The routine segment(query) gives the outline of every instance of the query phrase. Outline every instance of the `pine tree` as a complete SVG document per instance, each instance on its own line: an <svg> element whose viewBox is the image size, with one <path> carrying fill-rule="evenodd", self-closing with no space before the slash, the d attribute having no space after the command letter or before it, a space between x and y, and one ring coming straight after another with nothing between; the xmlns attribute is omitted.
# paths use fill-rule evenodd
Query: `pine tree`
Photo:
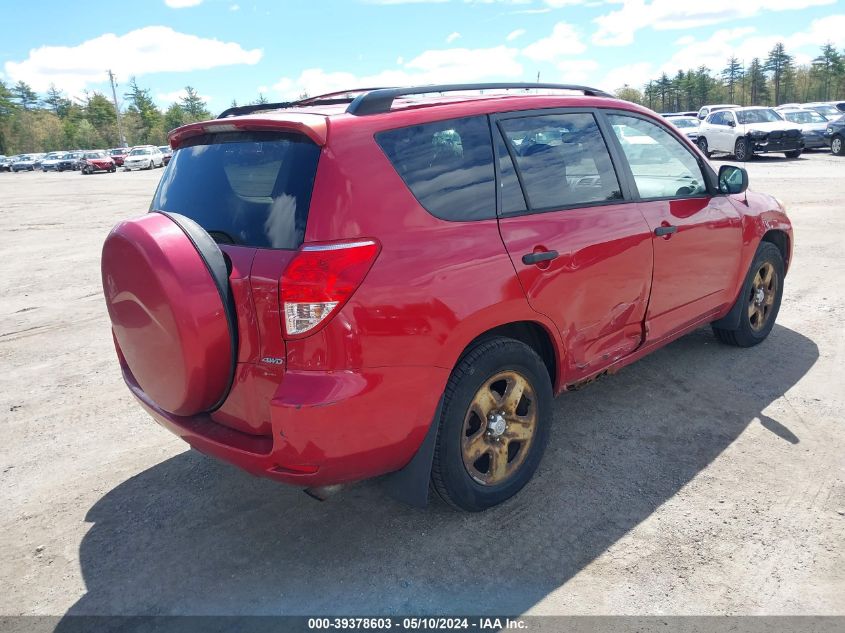
<svg viewBox="0 0 845 633"><path fill-rule="evenodd" d="M742 65L736 57L732 56L728 61L727 66L721 71L721 76L727 89L728 99L732 104L736 101L736 88L741 81L743 72Z"/></svg>
<svg viewBox="0 0 845 633"><path fill-rule="evenodd" d="M812 60L812 69L819 78L822 86L821 99L826 100L830 99L831 87L837 77L845 74L845 55L840 55L832 43L828 42L821 47L820 55Z"/></svg>
<svg viewBox="0 0 845 633"><path fill-rule="evenodd" d="M762 64L759 58L754 57L747 72L750 105L762 105L767 97L768 93L766 85L766 80Z"/></svg>
<svg viewBox="0 0 845 633"><path fill-rule="evenodd" d="M792 63L792 57L786 53L783 43L777 42L768 55L763 66L764 71L771 73L774 90L774 105L780 105L782 93L781 86L784 75Z"/></svg>
<svg viewBox="0 0 845 633"><path fill-rule="evenodd" d="M37 93L34 92L29 84L21 80L11 89L11 91L20 106L25 110L27 110L37 105L39 100Z"/></svg>
<svg viewBox="0 0 845 633"><path fill-rule="evenodd" d="M207 108L205 101L199 96L194 88L190 85L185 87L185 97L181 98L179 104L186 116L188 122L194 122L209 119L211 115Z"/></svg>

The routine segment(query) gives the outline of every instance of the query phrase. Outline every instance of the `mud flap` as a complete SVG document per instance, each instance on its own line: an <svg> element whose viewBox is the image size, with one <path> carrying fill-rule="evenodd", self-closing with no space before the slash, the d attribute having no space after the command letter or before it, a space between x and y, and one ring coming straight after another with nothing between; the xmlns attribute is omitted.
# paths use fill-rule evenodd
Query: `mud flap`
<svg viewBox="0 0 845 633"><path fill-rule="evenodd" d="M441 396L428 431L418 451L408 464L400 470L385 476L383 482L391 496L400 501L415 507L424 508L428 506L430 478L443 403L443 397Z"/></svg>

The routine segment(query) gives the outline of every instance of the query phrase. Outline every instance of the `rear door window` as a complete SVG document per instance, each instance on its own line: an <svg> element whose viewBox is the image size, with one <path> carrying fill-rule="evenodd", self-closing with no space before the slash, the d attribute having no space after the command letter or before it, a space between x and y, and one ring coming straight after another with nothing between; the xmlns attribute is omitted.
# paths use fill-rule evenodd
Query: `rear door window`
<svg viewBox="0 0 845 633"><path fill-rule="evenodd" d="M179 213L197 221L217 242L263 248L296 249L303 243L311 196L320 152L320 147L302 134L270 132L225 132L188 138L174 153L153 200L152 209Z"/></svg>
<svg viewBox="0 0 845 633"><path fill-rule="evenodd" d="M376 140L400 176L423 207L438 218L454 221L489 219L495 217L495 183L490 130L487 118L483 116L441 121L386 131L376 134Z"/></svg>

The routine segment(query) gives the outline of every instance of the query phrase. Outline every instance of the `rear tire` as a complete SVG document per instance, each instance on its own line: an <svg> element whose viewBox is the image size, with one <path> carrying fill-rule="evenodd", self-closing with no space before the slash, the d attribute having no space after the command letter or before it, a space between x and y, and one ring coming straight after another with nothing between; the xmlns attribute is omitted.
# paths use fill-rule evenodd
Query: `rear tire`
<svg viewBox="0 0 845 633"><path fill-rule="evenodd" d="M753 152L750 147L748 140L744 138L739 138L735 144L734 155L737 160L744 162L750 160L753 156Z"/></svg>
<svg viewBox="0 0 845 633"><path fill-rule="evenodd" d="M480 343L463 357L453 371L445 389L431 476L434 489L445 502L458 509L473 512L481 511L503 502L521 490L536 471L548 441L552 412L552 388L547 368L535 351L523 343L509 338L498 337Z"/></svg>
<svg viewBox="0 0 845 633"><path fill-rule="evenodd" d="M741 313L738 328L726 329L713 326L714 333L719 340L727 344L740 347L750 347L758 344L765 340L773 327L780 308L783 293L785 265L780 250L771 242L761 242L738 297L734 309L739 303Z"/></svg>
<svg viewBox="0 0 845 633"><path fill-rule="evenodd" d="M802 150L798 149L800 150L796 150L785 152L785 156L790 159L796 159L800 157L802 153Z"/></svg>
<svg viewBox="0 0 845 633"><path fill-rule="evenodd" d="M708 144L706 138L700 136L696 141L696 143L703 154L708 158L710 158L712 154L709 150Z"/></svg>
<svg viewBox="0 0 845 633"><path fill-rule="evenodd" d="M835 135L831 141L831 151L833 155L841 156L845 155L845 139L840 135Z"/></svg>

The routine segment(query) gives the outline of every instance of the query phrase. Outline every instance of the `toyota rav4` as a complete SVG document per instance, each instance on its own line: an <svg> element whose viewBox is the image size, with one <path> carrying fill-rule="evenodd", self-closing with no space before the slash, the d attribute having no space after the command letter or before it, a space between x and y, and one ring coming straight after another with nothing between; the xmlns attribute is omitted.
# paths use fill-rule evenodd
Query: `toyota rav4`
<svg viewBox="0 0 845 633"><path fill-rule="evenodd" d="M332 486L388 474L388 482L407 502L425 504L429 486L456 508L479 512L518 493L534 474L552 431L553 396L613 372L707 323L722 342L746 348L764 341L776 321L792 250L792 230L782 205L772 196L747 191L747 173L740 167L724 164L717 174L684 134L651 111L587 87L535 84L474 84L351 91L286 103L232 108L214 120L179 127L169 135L174 152L146 215L118 223L104 242L101 275L119 363L130 391L155 420L199 450L257 474L323 494Z"/></svg>

